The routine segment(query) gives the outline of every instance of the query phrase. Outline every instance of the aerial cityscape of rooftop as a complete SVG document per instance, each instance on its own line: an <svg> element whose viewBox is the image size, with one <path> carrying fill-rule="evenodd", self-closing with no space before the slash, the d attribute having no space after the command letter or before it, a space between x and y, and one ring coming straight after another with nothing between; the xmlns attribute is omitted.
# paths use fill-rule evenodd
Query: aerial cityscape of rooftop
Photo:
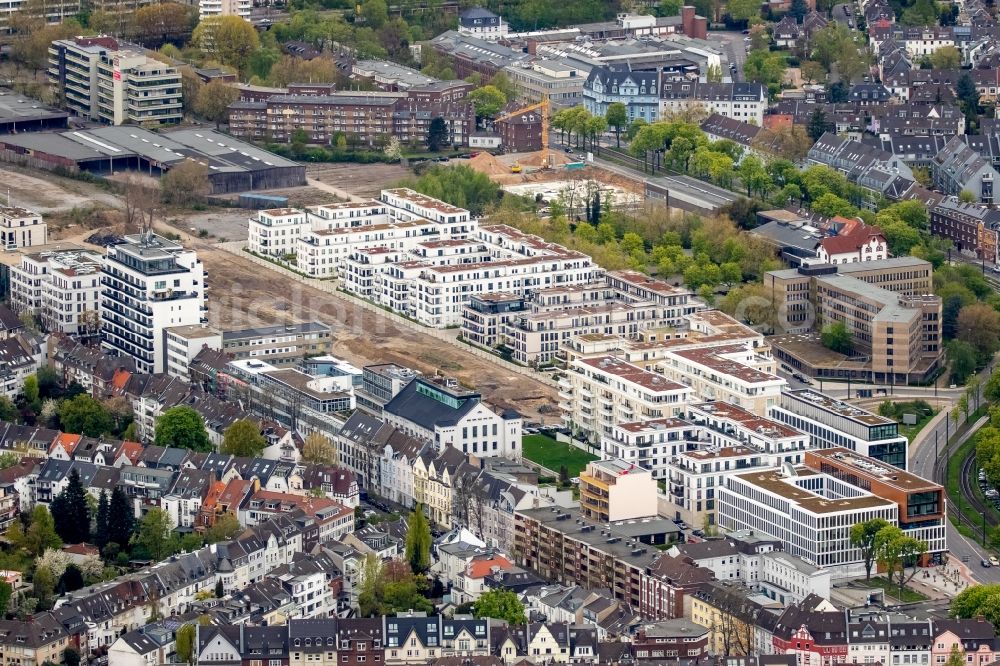
<svg viewBox="0 0 1000 666"><path fill-rule="evenodd" d="M555 664L713 666L995 666L1000 663L1000 235L1000 119L1000 29L993 0L696 0L405 2L393 0L61 0L44 3L14 0L0 13L0 298L0 660L7 666L518 666Z"/></svg>

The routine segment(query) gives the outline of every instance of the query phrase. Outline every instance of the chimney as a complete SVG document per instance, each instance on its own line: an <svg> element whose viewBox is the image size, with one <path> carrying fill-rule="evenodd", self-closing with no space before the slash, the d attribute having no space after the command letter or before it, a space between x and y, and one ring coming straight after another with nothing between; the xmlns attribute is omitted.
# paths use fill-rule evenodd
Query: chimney
<svg viewBox="0 0 1000 666"><path fill-rule="evenodd" d="M684 34L690 36L692 35L696 9L694 6L686 5L681 8L682 29Z"/></svg>
<svg viewBox="0 0 1000 666"><path fill-rule="evenodd" d="M707 37L707 18L705 17L698 16L693 18L693 26L690 35L693 38L705 40Z"/></svg>

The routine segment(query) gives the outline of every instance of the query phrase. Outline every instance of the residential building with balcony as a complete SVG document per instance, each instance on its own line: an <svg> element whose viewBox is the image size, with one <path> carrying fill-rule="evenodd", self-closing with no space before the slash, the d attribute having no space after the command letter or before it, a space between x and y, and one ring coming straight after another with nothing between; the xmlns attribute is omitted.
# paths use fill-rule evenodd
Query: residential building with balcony
<svg viewBox="0 0 1000 666"><path fill-rule="evenodd" d="M86 250L66 250L22 255L20 265L10 269L10 296L12 309L19 314L27 314L37 317L45 330L51 333L59 332L74 336L95 336L100 330L99 308L101 288L100 277L103 258L97 254Z"/></svg>
<svg viewBox="0 0 1000 666"><path fill-rule="evenodd" d="M125 236L125 242L108 248L101 274L101 336L103 349L134 358L138 373L161 373L166 371L165 329L176 326L201 324L207 322L206 288L204 267L194 251L153 233Z"/></svg>
<svg viewBox="0 0 1000 666"><path fill-rule="evenodd" d="M686 404L692 401L694 393L690 387L610 356L579 358L572 362L567 373L560 379L559 394L563 425L594 446L599 446L602 437L612 435L617 424L656 419L674 418L683 414Z"/></svg>
<svg viewBox="0 0 1000 666"><path fill-rule="evenodd" d="M147 57L141 49L107 36L74 38L54 41L49 49L48 79L61 93L66 107L82 117L114 125L151 123L170 124L179 122L182 117L182 103L181 76L177 69L160 61Z"/></svg>
<svg viewBox="0 0 1000 666"><path fill-rule="evenodd" d="M311 228L308 211L288 208L261 210L248 220L248 251L264 256L283 258L297 254L299 238Z"/></svg>
<svg viewBox="0 0 1000 666"><path fill-rule="evenodd" d="M48 232L47 225L41 214L19 207L9 206L0 206L0 251L44 245L48 243Z"/></svg>
<svg viewBox="0 0 1000 666"><path fill-rule="evenodd" d="M579 476L580 486L580 509L583 516L592 521L605 523L651 517L657 515L657 490L656 481L648 471L632 463L617 459L591 461Z"/></svg>
<svg viewBox="0 0 1000 666"><path fill-rule="evenodd" d="M657 362L656 369L661 371L664 377L690 387L698 398L708 401L717 400L730 403L757 415L763 416L771 406L778 404L783 387L787 386L786 381L775 374L776 364L774 359L749 345L734 345L684 349L667 352L662 360Z"/></svg>
<svg viewBox="0 0 1000 666"><path fill-rule="evenodd" d="M103 54L97 66L97 99L98 120L112 125L153 123L162 124L177 124L183 119L181 75L176 68L146 56L143 52L129 49Z"/></svg>
<svg viewBox="0 0 1000 666"><path fill-rule="evenodd" d="M249 21L251 17L253 6L252 0L199 0L198 4L199 14L199 20L203 20L210 17L233 16L238 16Z"/></svg>

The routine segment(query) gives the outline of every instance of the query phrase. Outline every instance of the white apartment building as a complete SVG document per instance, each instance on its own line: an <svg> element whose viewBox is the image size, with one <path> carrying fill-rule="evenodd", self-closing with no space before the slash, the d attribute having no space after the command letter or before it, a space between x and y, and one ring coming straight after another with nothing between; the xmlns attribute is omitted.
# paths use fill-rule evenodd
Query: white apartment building
<svg viewBox="0 0 1000 666"><path fill-rule="evenodd" d="M687 81L665 81L661 84L660 97L660 117L664 118L691 110L702 110L708 115L715 113L759 126L763 124L764 113L768 104L768 94L766 88L761 83L745 82L723 83L703 83Z"/></svg>
<svg viewBox="0 0 1000 666"><path fill-rule="evenodd" d="M133 46L112 37L102 35L93 37L79 37L52 42L48 52L48 79L62 94L67 108L85 118L115 125L153 123L167 124L180 122L182 115L182 101L181 76L176 68L146 56L140 47Z"/></svg>
<svg viewBox="0 0 1000 666"><path fill-rule="evenodd" d="M463 310L462 325L463 338L481 346L495 347L503 345L508 348L514 361L527 365L551 362L571 339L583 335L616 335L624 339L635 339L641 331L679 325L683 320L678 313L696 305L688 305L690 292L676 290L676 299L683 299L684 305L668 304L654 293L655 300L645 300L610 286L611 274L607 274L607 280L581 285L541 289L521 298L506 293L490 294L472 298ZM673 291L665 282L660 284Z"/></svg>
<svg viewBox="0 0 1000 666"><path fill-rule="evenodd" d="M688 557L699 566L712 570L718 580L740 582L784 606L799 603L811 594L829 600L832 578L830 569L814 566L800 558L781 551L779 542L746 532L734 532L724 539L696 543L675 545L667 553L674 557Z"/></svg>
<svg viewBox="0 0 1000 666"><path fill-rule="evenodd" d="M294 255L298 252L298 239L309 229L308 212L296 209L283 208L277 209L260 210L248 221L248 249L257 255L279 258Z"/></svg>
<svg viewBox="0 0 1000 666"><path fill-rule="evenodd" d="M803 463L805 451L813 447L808 434L775 420L755 414L734 404L721 401L690 404L687 408L687 419L691 424L700 428L711 447L728 447L743 446L766 455L772 466L788 463L797 465Z"/></svg>
<svg viewBox="0 0 1000 666"><path fill-rule="evenodd" d="M10 269L11 289L11 307L19 314L27 313L38 317L47 332L60 332L75 336L87 336L96 335L100 328L99 312L101 287L100 274L104 259L96 253L84 250L67 250L22 255L20 265Z"/></svg>
<svg viewBox="0 0 1000 666"><path fill-rule="evenodd" d="M12 206L0 206L0 251L44 245L48 243L47 225L40 214L20 207Z"/></svg>
<svg viewBox="0 0 1000 666"><path fill-rule="evenodd" d="M593 445L600 446L601 437L613 435L616 424L656 419L675 418L683 414L685 405L693 400L693 392L691 388L610 356L575 359L570 365L568 372L559 380L559 394L563 425L568 428L577 436L587 440Z"/></svg>
<svg viewBox="0 0 1000 666"><path fill-rule="evenodd" d="M718 400L731 403L761 416L766 415L769 408L779 403L782 389L788 382L774 374L776 362L769 354L765 356L749 344L736 344L727 346L707 347L697 347L668 351L655 366L668 378L691 387L698 398L708 401Z"/></svg>
<svg viewBox="0 0 1000 666"><path fill-rule="evenodd" d="M655 479L668 479L672 459L700 441L701 434L698 427L686 420L678 418L665 418L615 424L612 433L601 438L601 456L605 459L621 459L637 465L649 471Z"/></svg>
<svg viewBox="0 0 1000 666"><path fill-rule="evenodd" d="M97 66L98 83L97 93L98 120L112 125L153 123L164 124L177 124L183 119L181 74L177 69L160 61L146 56L143 52L129 49L103 55Z"/></svg>
<svg viewBox="0 0 1000 666"><path fill-rule="evenodd" d="M657 484L649 471L623 460L611 459L591 461L579 476L580 500L580 511L583 516L599 523L606 523L652 517L657 515Z"/></svg>
<svg viewBox="0 0 1000 666"><path fill-rule="evenodd" d="M183 380L190 380L190 364L199 353L205 348L223 350L223 336L220 331L203 325L183 325L164 329L166 362L166 373Z"/></svg>
<svg viewBox="0 0 1000 666"><path fill-rule="evenodd" d="M134 357L138 372L157 373L166 371L165 328L186 325L199 326L207 321L206 290L203 265L194 251L185 249L179 244L155 234L151 234L125 236L125 243L109 247L102 271L101 328L102 346L107 350Z"/></svg>
<svg viewBox="0 0 1000 666"><path fill-rule="evenodd" d="M905 436L899 434L897 422L864 409L810 389L784 391L778 404L771 407L768 412L769 417L809 435L815 448L844 447L863 455L906 470L908 441Z"/></svg>
<svg viewBox="0 0 1000 666"><path fill-rule="evenodd" d="M233 16L238 16L243 19L249 21L251 17L253 5L252 0L199 0L199 20L203 20L210 17Z"/></svg>

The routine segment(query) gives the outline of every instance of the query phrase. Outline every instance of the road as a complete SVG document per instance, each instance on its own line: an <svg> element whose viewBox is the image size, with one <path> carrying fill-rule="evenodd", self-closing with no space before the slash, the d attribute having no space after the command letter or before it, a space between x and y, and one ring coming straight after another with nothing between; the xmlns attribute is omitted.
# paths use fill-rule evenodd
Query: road
<svg viewBox="0 0 1000 666"><path fill-rule="evenodd" d="M929 480L934 478L934 463L938 454L946 454L942 449L953 429L948 410L941 410L912 441L909 448L909 471ZM984 583L1000 583L1000 568L982 568L978 563L985 557L989 557L989 553L979 545L962 536L949 521L947 525L947 536L949 551L960 560L967 561L973 576L977 581ZM983 383L988 378L996 365L996 360L978 376ZM975 431L971 430L954 445L955 449ZM982 400L982 383L980 389L980 400Z"/></svg>
<svg viewBox="0 0 1000 666"><path fill-rule="evenodd" d="M730 75L734 81L743 81L743 66L746 59L747 51L747 43L742 32L728 31L726 32L712 32L711 36L713 40L717 39L721 44L726 55L728 62L736 67L722 72L723 76Z"/></svg>

